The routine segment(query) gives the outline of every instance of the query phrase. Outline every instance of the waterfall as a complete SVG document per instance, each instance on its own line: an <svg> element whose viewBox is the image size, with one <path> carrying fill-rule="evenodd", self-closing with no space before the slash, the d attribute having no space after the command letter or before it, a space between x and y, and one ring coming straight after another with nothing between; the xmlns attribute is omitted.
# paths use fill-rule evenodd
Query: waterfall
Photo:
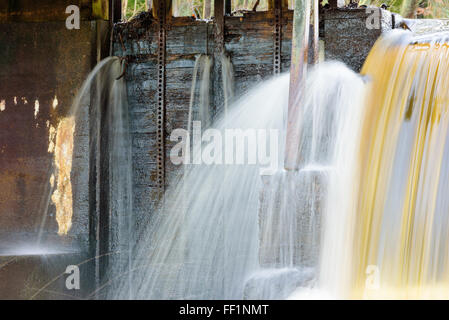
<svg viewBox="0 0 449 320"><path fill-rule="evenodd" d="M208 130L191 130L194 101L190 104L188 133L204 133L193 147L193 165L189 165L172 181L159 206L139 232L143 236L133 249L131 278L121 278L113 287L111 298L170 299L272 299L295 298L448 298L448 215L449 141L448 83L449 53L446 35L418 37L402 31L396 31L378 41L371 52L359 76L340 63L324 63L311 69L306 82L307 90L298 119L301 138L297 171L284 171L283 166L289 80L286 74L262 84L234 102ZM226 144L211 154L210 142L223 137L228 129L238 129L246 134L244 146L251 146L251 129L278 131L276 155L281 161L267 171L258 161L232 165L226 162L240 156L225 157L230 150ZM208 62L199 56L193 73L201 72L204 82ZM192 84L192 98L197 84Z"/></svg>
<svg viewBox="0 0 449 320"><path fill-rule="evenodd" d="M207 129L211 124L212 119L210 107L210 85L211 81L210 78L211 72L212 60L209 56L200 54L196 57L193 71L191 88L190 95L189 108L187 124L187 130L190 134L191 131L194 111L195 107L197 84L198 73L200 73L200 84L199 93L198 112L199 116L198 118L202 125L202 129Z"/></svg>
<svg viewBox="0 0 449 320"><path fill-rule="evenodd" d="M210 104L210 90L211 78L210 80L211 75L212 59L208 56L204 56L204 60L202 68L201 78L200 93L200 106L199 110L200 116L200 120L204 129L206 129L210 127L212 119L211 115Z"/></svg>
<svg viewBox="0 0 449 320"><path fill-rule="evenodd" d="M260 207L260 246L259 253L262 269L252 275L248 282L247 299L284 299L290 296L297 287L310 288L315 286L319 268L320 244L322 221L323 202L326 198L329 180L334 171L333 160L338 142L344 140L348 131L355 130L359 118L361 97L364 91L364 84L362 78L350 70L343 63L327 62L311 68L306 84L306 96L298 118L301 138L299 157L300 169L295 171L278 170L274 175L263 177L264 183L261 193ZM351 140L345 140L345 143L351 144Z"/></svg>
<svg viewBox="0 0 449 320"><path fill-rule="evenodd" d="M424 37L415 37L410 33L397 31L378 41L372 50L361 72L369 80L358 127L354 127L337 146L336 171L343 167L339 174L330 181L330 192L327 201L320 281L321 287L336 298L448 298L449 287L448 268L448 245L449 203L447 199L449 170L449 144L448 139L449 119L448 72L449 64L448 35L442 34Z"/></svg>

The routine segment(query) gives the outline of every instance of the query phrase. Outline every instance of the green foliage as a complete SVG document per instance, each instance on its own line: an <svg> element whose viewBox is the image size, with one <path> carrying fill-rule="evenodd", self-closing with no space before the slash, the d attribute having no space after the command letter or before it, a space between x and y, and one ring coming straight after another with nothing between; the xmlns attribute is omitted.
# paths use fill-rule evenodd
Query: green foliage
<svg viewBox="0 0 449 320"><path fill-rule="evenodd" d="M379 6L384 3L388 5L390 11L403 14L407 8L411 8L412 16L413 12L420 18L449 18L449 0L360 0L359 4ZM177 16L191 16L195 7L202 16L203 14L205 1L209 1L213 9L213 0L173 0L174 9L173 13ZM148 0L123 0L124 11L124 15L128 21L138 13L147 9L146 1L151 2ZM251 10L256 2L256 0L232 0L232 4L233 10ZM267 10L268 6L268 0L260 0L258 10ZM293 0L289 0L289 7L292 8Z"/></svg>
<svg viewBox="0 0 449 320"><path fill-rule="evenodd" d="M209 1L212 13L213 11L213 0L173 0L173 14L176 16L191 16L196 8L202 17L204 14L205 6L205 2ZM132 19L139 12L147 10L148 6L146 4L146 0L123 0L123 10L125 19L128 20ZM257 0L232 0L232 10L251 10L254 6ZM260 0L257 10L267 10L268 6L268 0ZM291 3L293 0L288 1Z"/></svg>
<svg viewBox="0 0 449 320"><path fill-rule="evenodd" d="M146 0L122 0L123 11L123 15L126 21L131 19L140 12L148 10L147 9Z"/></svg>
<svg viewBox="0 0 449 320"><path fill-rule="evenodd" d="M449 0L360 0L358 5L370 5L379 6L384 3L389 5L389 10L406 16L410 11L412 16L416 16L419 18L434 18L445 19L449 18Z"/></svg>
<svg viewBox="0 0 449 320"><path fill-rule="evenodd" d="M401 11L402 4L403 0L361 0L359 3L359 5L369 5L378 6L378 7L384 3L388 5L389 6L389 10L393 12L400 13Z"/></svg>

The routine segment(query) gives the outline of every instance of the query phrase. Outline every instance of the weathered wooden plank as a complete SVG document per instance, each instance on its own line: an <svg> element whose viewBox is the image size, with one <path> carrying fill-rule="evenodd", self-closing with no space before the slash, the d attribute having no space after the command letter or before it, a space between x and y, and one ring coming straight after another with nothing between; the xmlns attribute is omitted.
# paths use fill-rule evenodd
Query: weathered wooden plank
<svg viewBox="0 0 449 320"><path fill-rule="evenodd" d="M155 158L157 154L155 145L156 133L156 108L157 76L156 51L157 47L155 22L145 15L135 21L117 26L114 47L118 55L127 55L129 62L127 80L133 141L133 158L134 173L133 182L138 191L134 195L137 216L146 215L154 208L156 191L156 176L157 168ZM172 164L168 154L175 143L169 140L171 131L177 128L187 128L187 120L194 64L197 54L213 53L215 44L214 23L207 24L203 21L195 21L188 17L180 17L171 19L167 32L166 81L166 137L165 164L167 185L175 177L180 167ZM235 88L238 95L267 78L273 75L273 31L272 14L259 12L242 17L226 17L225 41L224 43L227 54L231 57L235 75ZM282 22L282 70L286 71L289 67L292 16L290 11L284 11ZM220 95L223 89L219 78L211 92L211 101L214 105L214 96ZM193 118L198 120L198 103L193 105ZM118 42L118 35L122 35L124 50ZM199 98L199 82L194 97ZM221 66L214 71L221 73ZM215 59L219 59L219 55L215 55Z"/></svg>

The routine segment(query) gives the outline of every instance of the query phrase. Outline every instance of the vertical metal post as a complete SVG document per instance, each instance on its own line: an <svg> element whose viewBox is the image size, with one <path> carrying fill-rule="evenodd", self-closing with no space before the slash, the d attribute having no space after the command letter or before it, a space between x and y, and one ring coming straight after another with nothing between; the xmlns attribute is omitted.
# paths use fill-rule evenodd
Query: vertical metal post
<svg viewBox="0 0 449 320"><path fill-rule="evenodd" d="M289 95L288 118L287 126L286 149L284 164L285 170L297 170L299 167L299 150L300 134L299 115L300 103L304 90L305 74L307 66L310 20L311 0L295 0L293 27L291 65Z"/></svg>
<svg viewBox="0 0 449 320"><path fill-rule="evenodd" d="M274 0L274 5L273 9L274 17L274 39L273 62L273 75L277 75L281 73L281 63L282 41L282 0Z"/></svg>
<svg viewBox="0 0 449 320"><path fill-rule="evenodd" d="M109 0L109 19L111 23L112 24L117 22L121 20L122 18L122 1L120 0Z"/></svg>
<svg viewBox="0 0 449 320"><path fill-rule="evenodd" d="M166 83L166 25L166 0L158 1L156 11L157 9L158 23L158 41L157 64L158 69L157 102L157 184L160 192L163 193L165 189L165 123L166 109L165 111L166 103L165 95Z"/></svg>

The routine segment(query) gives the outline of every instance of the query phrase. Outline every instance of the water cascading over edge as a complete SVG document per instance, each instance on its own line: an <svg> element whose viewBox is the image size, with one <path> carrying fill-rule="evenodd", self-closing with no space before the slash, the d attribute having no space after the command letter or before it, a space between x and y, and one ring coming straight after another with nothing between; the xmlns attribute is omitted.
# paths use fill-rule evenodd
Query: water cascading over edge
<svg viewBox="0 0 449 320"><path fill-rule="evenodd" d="M77 152L90 152L90 171L96 174L85 184L89 184L90 195L95 197L89 208L90 218L89 223L91 254L97 261L97 268L104 267L95 271L97 279L97 287L111 277L119 275L129 277L132 265L131 250L133 224L131 144L129 128L126 85L123 75L124 61L117 57L109 57L99 62L92 72L90 73L77 94L67 116L61 120L55 131L55 176L51 175L50 182L54 188L51 198L56 208L56 218L59 225L59 234L63 236L70 232L72 219L79 219L76 208L87 204L74 204L79 200L72 196L72 182L70 178L73 173L71 164L73 160L80 156ZM73 147L79 137L75 134L76 130L84 133L80 137L89 137L89 150L78 150ZM107 260L112 267L106 275ZM97 295L101 288L92 294ZM77 184L77 188L83 187Z"/></svg>
<svg viewBox="0 0 449 320"><path fill-rule="evenodd" d="M449 171L449 146L448 142L449 108L448 86L449 50L447 34L415 38L411 33L395 32L376 42L361 72L368 79L367 94L362 105L361 127L353 130L347 141L342 141L339 147L341 156L336 158L335 169L341 175L330 181L325 218L326 224L323 230L324 241L321 259L320 286L334 297L347 298L447 298L449 283L447 274L449 257L447 225L449 221L449 203L447 199ZM345 162L345 156L353 143L356 148L355 156Z"/></svg>

